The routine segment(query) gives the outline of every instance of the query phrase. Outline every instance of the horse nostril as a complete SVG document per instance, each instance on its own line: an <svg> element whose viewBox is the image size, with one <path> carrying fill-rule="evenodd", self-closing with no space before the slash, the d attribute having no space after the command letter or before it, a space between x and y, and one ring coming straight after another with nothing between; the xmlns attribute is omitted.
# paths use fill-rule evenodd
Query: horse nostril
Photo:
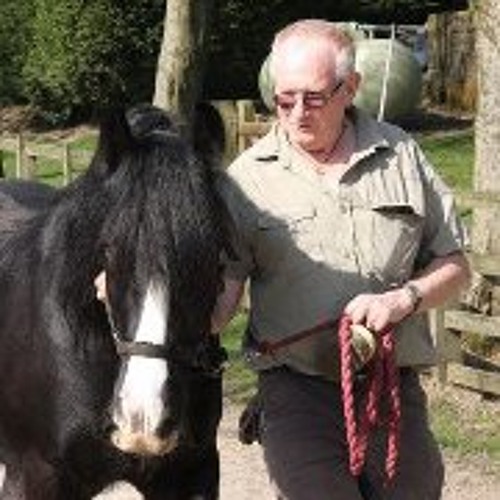
<svg viewBox="0 0 500 500"><path fill-rule="evenodd" d="M107 438L110 436L117 427L112 418L110 413L106 413L103 417L100 425L100 429L104 436Z"/></svg>

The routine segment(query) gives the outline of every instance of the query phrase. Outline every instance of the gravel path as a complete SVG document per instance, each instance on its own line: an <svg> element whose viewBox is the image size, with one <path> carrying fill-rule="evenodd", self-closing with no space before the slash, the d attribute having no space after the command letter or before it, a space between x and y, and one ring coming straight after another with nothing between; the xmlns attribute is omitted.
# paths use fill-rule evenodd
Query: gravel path
<svg viewBox="0 0 500 500"><path fill-rule="evenodd" d="M241 408L227 406L219 434L219 440L222 470L221 479L221 500L274 500L264 467L260 447L256 445L246 446L239 443L236 432L237 419ZM445 453L447 475L445 488L442 500L500 500L500 472L485 456L469 456L465 459L453 454ZM101 494L94 500L140 500L142 497L128 485L121 485ZM0 465L0 481L3 474Z"/></svg>

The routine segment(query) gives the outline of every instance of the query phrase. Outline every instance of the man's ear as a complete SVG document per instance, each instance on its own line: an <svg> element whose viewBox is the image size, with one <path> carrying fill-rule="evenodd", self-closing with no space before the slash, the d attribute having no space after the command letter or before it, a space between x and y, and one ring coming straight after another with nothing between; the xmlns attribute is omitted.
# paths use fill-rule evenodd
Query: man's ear
<svg viewBox="0 0 500 500"><path fill-rule="evenodd" d="M361 81L361 76L357 71L353 71L345 78L344 83L343 90L345 97L348 101L349 106L351 104L355 97L359 88Z"/></svg>

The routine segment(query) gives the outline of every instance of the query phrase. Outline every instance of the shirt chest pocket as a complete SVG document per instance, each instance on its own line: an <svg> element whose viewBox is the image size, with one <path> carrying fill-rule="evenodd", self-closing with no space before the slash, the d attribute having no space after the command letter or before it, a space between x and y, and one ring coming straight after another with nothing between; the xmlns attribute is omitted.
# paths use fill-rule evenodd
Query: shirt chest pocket
<svg viewBox="0 0 500 500"><path fill-rule="evenodd" d="M272 267L278 265L293 265L299 260L317 260L321 258L321 245L318 238L317 225L317 213L313 207L302 207L289 210L285 213L264 213L259 216L257 223L258 228L256 242L255 254L261 268Z"/></svg>
<svg viewBox="0 0 500 500"><path fill-rule="evenodd" d="M387 284L405 281L411 276L422 236L423 222L423 217L417 213L414 207L407 203L394 203L374 202L364 206L354 207L353 212L353 219L355 242L355 250L361 270L364 274L373 275L382 283Z"/></svg>

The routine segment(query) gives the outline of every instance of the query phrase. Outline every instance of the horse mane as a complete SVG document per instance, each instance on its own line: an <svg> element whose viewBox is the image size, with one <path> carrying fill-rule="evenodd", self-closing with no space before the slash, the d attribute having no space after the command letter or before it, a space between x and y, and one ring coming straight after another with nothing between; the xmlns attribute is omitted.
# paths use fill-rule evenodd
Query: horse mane
<svg viewBox="0 0 500 500"><path fill-rule="evenodd" d="M145 278L169 282L172 310L176 311L174 330L182 330L185 335L210 328L208 322L219 287L219 258L225 239L219 203L209 169L195 156L190 146L182 138L167 114L151 106L144 105L132 109L125 115L114 116L102 126L99 146L87 173L65 190L59 203L51 214L44 235L43 255L56 257L50 279L56 286L67 316L69 311L89 316L88 308L73 308L72 304L87 304L92 310L96 307L93 280L105 263L104 254L107 247L119 248L123 271L135 264L132 257L138 253L140 258L136 260L142 267L137 274ZM88 318L77 317L74 322L84 324Z"/></svg>

